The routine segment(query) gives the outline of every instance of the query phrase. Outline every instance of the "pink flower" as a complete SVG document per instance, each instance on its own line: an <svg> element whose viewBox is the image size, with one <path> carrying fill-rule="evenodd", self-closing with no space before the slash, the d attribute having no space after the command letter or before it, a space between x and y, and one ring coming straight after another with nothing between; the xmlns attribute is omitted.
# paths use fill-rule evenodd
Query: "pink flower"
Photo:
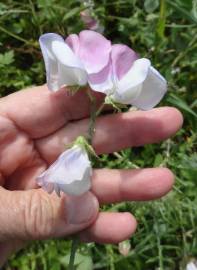
<svg viewBox="0 0 197 270"><path fill-rule="evenodd" d="M87 9L83 11L80 14L81 20L82 20L84 24L87 29L93 30L100 33L103 33L104 28L100 25L99 21L95 16L94 18L92 14L91 16L91 13L89 9Z"/></svg>
<svg viewBox="0 0 197 270"><path fill-rule="evenodd" d="M126 45L117 44L112 46L111 55L111 62L108 69L105 73L106 80L103 80L104 76L100 79L98 75L94 76L90 76L89 84L93 90L107 94L114 102L125 104L130 104L136 107L141 109L146 110L153 108L162 98L166 92L167 88L167 83L163 76L152 66L150 60L143 58L138 59L137 54Z"/></svg>
<svg viewBox="0 0 197 270"><path fill-rule="evenodd" d="M57 91L63 86L68 86L77 85L82 86L87 84L91 75L96 75L102 73L108 64L110 59L111 46L111 42L104 37L100 34L96 32L92 31L84 30L79 35L73 34L71 35L65 40L59 35L52 33L48 33L41 36L39 40L41 48L44 58L47 76L47 80L48 88L53 91Z"/></svg>
<svg viewBox="0 0 197 270"><path fill-rule="evenodd" d="M152 109L163 97L167 90L167 83L163 76L152 66L150 60L143 58L139 59L136 53L126 45L117 44L112 46L110 41L97 32L85 30L79 33L79 35L73 34L64 40L61 36L51 33L40 36L40 43L44 58L47 74L47 83L50 90L56 91L63 86L68 86L77 85L82 86L88 83L92 90L104 93L113 101L125 104L130 104L144 110Z"/></svg>

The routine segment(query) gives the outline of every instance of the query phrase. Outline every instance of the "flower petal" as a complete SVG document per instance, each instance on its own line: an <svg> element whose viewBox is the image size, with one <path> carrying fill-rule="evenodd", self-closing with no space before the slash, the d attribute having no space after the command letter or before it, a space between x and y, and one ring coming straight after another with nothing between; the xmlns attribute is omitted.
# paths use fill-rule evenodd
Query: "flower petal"
<svg viewBox="0 0 197 270"><path fill-rule="evenodd" d="M58 65L59 75L59 80L61 84L68 85L85 85L87 82L87 74L81 61L74 53L70 47L65 43L63 39L62 40L62 41L57 40L52 42L52 50L57 59L59 66Z"/></svg>
<svg viewBox="0 0 197 270"><path fill-rule="evenodd" d="M56 58L52 52L51 47L51 41L60 39L61 41L61 36L52 33L48 33L43 35L39 38L39 41L41 49L44 59L46 72L48 88L51 90L57 90L59 86L58 85L58 64Z"/></svg>
<svg viewBox="0 0 197 270"><path fill-rule="evenodd" d="M65 41L66 43L72 50L76 55L79 55L79 45L80 47L79 42L79 38L76 34L72 34L68 36Z"/></svg>
<svg viewBox="0 0 197 270"><path fill-rule="evenodd" d="M62 191L67 194L72 195L78 196L81 195L89 190L91 186L90 177L91 179L92 172L91 168L87 168L83 176L83 181L75 181L69 184L60 184L58 185L61 191Z"/></svg>
<svg viewBox="0 0 197 270"><path fill-rule="evenodd" d="M142 58L135 61L128 72L127 73L120 81L117 81L117 86L115 91L112 97L114 101L119 102L125 104L132 104L133 99L135 99L140 93L142 88L142 84L145 80L146 78L151 64L149 60L144 58Z"/></svg>
<svg viewBox="0 0 197 270"><path fill-rule="evenodd" d="M55 91L59 90L62 86L67 85L85 85L87 81L87 75L80 60L77 58L67 44L66 44L61 36L56 34L48 33L41 36L39 40L41 48L44 58L47 75L47 82L49 89Z"/></svg>
<svg viewBox="0 0 197 270"><path fill-rule="evenodd" d="M140 93L132 102L132 104L140 109L144 110L148 110L152 108L158 104L161 100L165 94L167 90L167 83L165 79L156 69L151 66L149 69L149 71L146 79L143 83L143 85Z"/></svg>
<svg viewBox="0 0 197 270"><path fill-rule="evenodd" d="M133 65L134 61L138 59L138 55L131 49L128 46L120 44L116 44L112 46L112 50L111 54L113 70L114 76L117 77L118 80L121 80L124 75L128 72L132 65Z"/></svg>
<svg viewBox="0 0 197 270"><path fill-rule="evenodd" d="M92 74L100 72L109 63L111 48L111 42L105 38L105 37L98 33L93 31L87 30L85 30L81 32L80 31L79 38L80 47L79 52L79 56L83 63L88 74Z"/></svg>
<svg viewBox="0 0 197 270"><path fill-rule="evenodd" d="M112 90L113 92L114 83L113 85L112 73L111 62L109 61L108 65L102 70L99 73L95 74L90 74L88 77L88 82L92 90L103 93L107 95L111 94Z"/></svg>
<svg viewBox="0 0 197 270"><path fill-rule="evenodd" d="M67 45L62 37L60 38L62 39L51 40L51 48L53 53L58 61L64 65L70 67L75 67L79 68L84 69L83 65L79 58L75 55L71 48Z"/></svg>

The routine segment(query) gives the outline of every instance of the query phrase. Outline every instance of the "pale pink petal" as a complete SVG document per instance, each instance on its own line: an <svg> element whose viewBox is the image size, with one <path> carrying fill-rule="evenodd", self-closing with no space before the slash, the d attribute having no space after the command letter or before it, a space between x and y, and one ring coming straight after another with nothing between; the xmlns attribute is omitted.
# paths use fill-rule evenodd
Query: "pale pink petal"
<svg viewBox="0 0 197 270"><path fill-rule="evenodd" d="M79 38L76 34L72 34L68 36L65 41L67 45L71 48L73 52L77 55L79 54Z"/></svg>
<svg viewBox="0 0 197 270"><path fill-rule="evenodd" d="M104 93L107 95L111 94L113 88L113 84L112 73L111 61L109 61L108 65L102 70L99 73L95 74L90 74L88 77L88 82L92 90L99 92Z"/></svg>
<svg viewBox="0 0 197 270"><path fill-rule="evenodd" d="M138 55L131 49L128 46L120 44L116 44L112 46L112 50L111 54L113 70L114 76L117 77L118 80L121 80L126 73L128 72L132 65L133 65L134 61L138 59Z"/></svg>
<svg viewBox="0 0 197 270"><path fill-rule="evenodd" d="M85 30L81 32L80 31L79 38L80 47L79 52L79 56L84 65L85 68L88 73L88 74L92 74L100 72L109 62L111 49L111 42L105 38L105 37L98 33L93 31L87 30Z"/></svg>

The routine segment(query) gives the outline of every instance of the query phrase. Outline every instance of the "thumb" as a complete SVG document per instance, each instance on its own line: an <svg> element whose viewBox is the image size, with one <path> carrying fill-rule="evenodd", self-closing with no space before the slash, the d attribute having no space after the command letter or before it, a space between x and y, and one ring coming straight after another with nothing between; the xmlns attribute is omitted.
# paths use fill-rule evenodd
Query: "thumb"
<svg viewBox="0 0 197 270"><path fill-rule="evenodd" d="M50 195L41 189L37 189L25 191L10 191L0 188L0 241L6 241L12 239L28 240L39 239L43 239L55 237L67 236L82 230L91 225L96 219L98 212L98 202L95 196L89 192L81 196L76 197L64 196L60 198L54 194Z"/></svg>

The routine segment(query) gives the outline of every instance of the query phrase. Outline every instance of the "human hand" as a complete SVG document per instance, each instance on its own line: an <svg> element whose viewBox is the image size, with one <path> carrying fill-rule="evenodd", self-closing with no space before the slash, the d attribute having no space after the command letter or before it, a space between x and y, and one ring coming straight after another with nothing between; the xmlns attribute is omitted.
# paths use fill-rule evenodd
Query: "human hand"
<svg viewBox="0 0 197 270"><path fill-rule="evenodd" d="M155 199L161 197L171 189L173 182L173 175L167 168L159 168L132 170L118 170L102 169L94 170L91 192L82 198L71 200L66 195L60 198L54 194L50 195L38 187L35 180L65 149L65 145L71 143L78 135L87 134L89 109L90 104L86 93L80 91L72 97L63 89L55 93L48 92L46 85L12 94L0 100L0 229L0 265L7 258L12 251L20 247L28 240L67 236L74 233L78 233L83 241L93 241L103 243L116 243L128 238L136 230L136 219L129 213L98 213L98 205L123 201L142 201ZM179 111L173 108L165 107L142 112L138 111L102 116L97 119L95 135L93 139L93 146L98 154L114 152L129 147L158 142L172 136L182 126L182 117ZM96 94L98 104L102 99L102 94Z"/></svg>

